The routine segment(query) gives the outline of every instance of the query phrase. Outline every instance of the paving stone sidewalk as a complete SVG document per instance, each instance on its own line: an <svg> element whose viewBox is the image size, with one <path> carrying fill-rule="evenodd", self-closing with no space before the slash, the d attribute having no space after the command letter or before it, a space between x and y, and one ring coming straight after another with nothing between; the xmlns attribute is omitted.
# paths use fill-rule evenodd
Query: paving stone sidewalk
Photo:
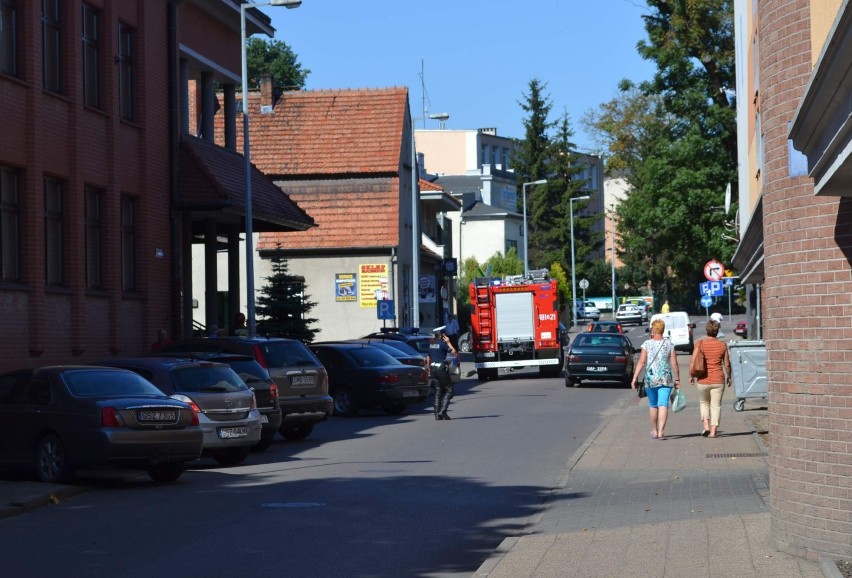
<svg viewBox="0 0 852 578"><path fill-rule="evenodd" d="M745 412L733 411L733 396L725 392L719 438L702 438L695 388L685 385L689 405L680 413L670 415L665 440L651 439L646 400L630 399L622 413L609 417L567 464L561 480L545 509L527 535L507 539L473 576L479 577L643 577L702 578L745 577L764 578L820 578L831 575L820 563L804 560L778 552L770 542L768 467L765 445L753 426L765 423L765 401L747 403Z"/></svg>

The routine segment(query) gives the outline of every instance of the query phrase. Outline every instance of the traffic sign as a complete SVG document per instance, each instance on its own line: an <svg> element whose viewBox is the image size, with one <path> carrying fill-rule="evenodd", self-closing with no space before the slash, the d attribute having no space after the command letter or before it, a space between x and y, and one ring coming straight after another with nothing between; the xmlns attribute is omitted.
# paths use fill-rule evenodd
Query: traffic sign
<svg viewBox="0 0 852 578"><path fill-rule="evenodd" d="M725 272L724 266L719 262L715 260L710 260L705 264L704 268L704 272L705 278L709 281L718 281L721 279Z"/></svg>
<svg viewBox="0 0 852 578"><path fill-rule="evenodd" d="M699 291L702 296L720 297L724 295L723 283L720 281L710 281L708 282L700 283L699 287Z"/></svg>
<svg viewBox="0 0 852 578"><path fill-rule="evenodd" d="M587 279L584 278L580 280L578 284L580 288L584 290L588 288L589 287L589 283Z"/></svg>
<svg viewBox="0 0 852 578"><path fill-rule="evenodd" d="M702 297L700 302L703 307L707 308L711 306L712 304L712 298L706 295Z"/></svg>
<svg viewBox="0 0 852 578"><path fill-rule="evenodd" d="M394 306L394 300L377 300L377 319L395 319Z"/></svg>

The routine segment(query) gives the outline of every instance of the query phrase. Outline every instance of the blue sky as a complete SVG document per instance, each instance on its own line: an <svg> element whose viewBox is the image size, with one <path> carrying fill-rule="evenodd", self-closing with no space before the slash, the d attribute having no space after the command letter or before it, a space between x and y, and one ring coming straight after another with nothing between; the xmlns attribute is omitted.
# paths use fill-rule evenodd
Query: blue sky
<svg viewBox="0 0 852 578"><path fill-rule="evenodd" d="M530 79L538 78L545 82L552 105L551 120L568 111L579 150L592 149L592 142L583 131L580 120L587 111L615 97L620 79L649 80L655 68L638 56L635 44L645 36L641 14L649 12L643 0L531 0L510 2L506 0L432 0L415 3L402 0L304 0L298 9L263 7L276 29L276 37L292 47L303 66L311 70L306 89L410 87L414 118L423 116L421 64L427 97L426 108L430 113L449 112L448 129L497 128L497 135L522 138L524 113L518 104L527 90ZM438 121L428 120L425 128L438 128Z"/></svg>

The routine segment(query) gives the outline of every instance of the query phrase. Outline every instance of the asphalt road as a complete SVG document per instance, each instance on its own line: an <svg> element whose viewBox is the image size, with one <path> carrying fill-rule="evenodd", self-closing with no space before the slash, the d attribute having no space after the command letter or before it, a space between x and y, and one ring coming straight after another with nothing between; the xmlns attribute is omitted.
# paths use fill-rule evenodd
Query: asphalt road
<svg viewBox="0 0 852 578"><path fill-rule="evenodd" d="M501 375L495 382L461 381L450 409L452 421L435 421L426 403L398 417L376 412L349 419L334 418L318 426L310 438L302 442L277 441L267 452L252 455L243 467L223 468L206 459L174 485L156 486L145 476L83 478L82 483L94 483L96 489L73 499L0 522L4 576L123 577L178 576L230 577L251 575L347 577L470 576L505 537L519 534L539 521L547 494L555 487L570 457L599 425L603 416L631 400L630 391L614 384L565 388L562 379L539 379L536 373L520 371Z"/></svg>

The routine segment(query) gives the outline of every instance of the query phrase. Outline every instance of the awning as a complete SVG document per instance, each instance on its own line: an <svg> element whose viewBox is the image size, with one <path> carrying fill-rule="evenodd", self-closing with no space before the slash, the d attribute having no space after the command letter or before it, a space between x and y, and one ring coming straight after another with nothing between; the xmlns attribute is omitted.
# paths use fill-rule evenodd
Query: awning
<svg viewBox="0 0 852 578"><path fill-rule="evenodd" d="M179 211L190 211L199 218L211 217L221 224L239 223L245 231L245 160L242 155L195 137L183 135L181 139L179 158L179 199L175 208ZM316 225L313 219L265 175L252 165L251 176L253 231L258 232L304 231Z"/></svg>

